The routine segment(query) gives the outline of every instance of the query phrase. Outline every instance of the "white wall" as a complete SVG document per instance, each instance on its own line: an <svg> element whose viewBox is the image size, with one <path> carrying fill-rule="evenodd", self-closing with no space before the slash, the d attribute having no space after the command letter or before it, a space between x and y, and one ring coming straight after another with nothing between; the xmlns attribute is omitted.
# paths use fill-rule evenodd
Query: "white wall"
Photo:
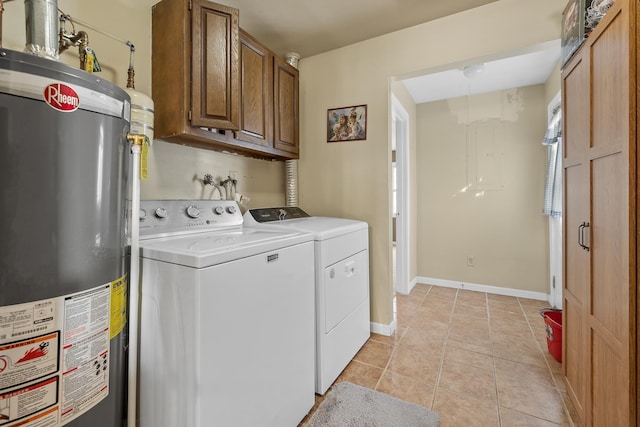
<svg viewBox="0 0 640 427"><path fill-rule="evenodd" d="M559 38L561 15L564 4L555 0L501 0L472 10L352 45L344 48L300 60L301 123L300 204L315 214L343 216L367 221L370 225L372 321L390 325L393 315L392 306L390 192L390 149L389 126L390 100L389 78L395 76L427 70L455 63L474 62L477 58L515 50ZM327 144L325 126L327 109L358 104L368 104L368 128L366 141Z"/></svg>
<svg viewBox="0 0 640 427"><path fill-rule="evenodd" d="M540 143L546 129L546 108L544 85L526 87L417 105L418 218L418 274L422 277L508 288L543 293L548 292L548 222L542 211L547 151ZM468 265L467 256L473 257L473 266Z"/></svg>

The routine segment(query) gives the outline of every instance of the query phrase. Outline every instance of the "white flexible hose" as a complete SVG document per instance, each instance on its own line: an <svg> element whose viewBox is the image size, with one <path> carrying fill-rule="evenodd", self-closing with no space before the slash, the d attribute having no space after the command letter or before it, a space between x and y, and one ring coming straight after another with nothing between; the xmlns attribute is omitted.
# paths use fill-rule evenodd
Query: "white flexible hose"
<svg viewBox="0 0 640 427"><path fill-rule="evenodd" d="M138 217L140 208L140 157L141 149L140 145L132 144L131 151L133 155L132 162L132 188L131 195L132 199L131 222L131 259L129 288L130 304L129 316L128 385L127 427L136 427L137 415L137 378L138 374L139 310L139 221Z"/></svg>

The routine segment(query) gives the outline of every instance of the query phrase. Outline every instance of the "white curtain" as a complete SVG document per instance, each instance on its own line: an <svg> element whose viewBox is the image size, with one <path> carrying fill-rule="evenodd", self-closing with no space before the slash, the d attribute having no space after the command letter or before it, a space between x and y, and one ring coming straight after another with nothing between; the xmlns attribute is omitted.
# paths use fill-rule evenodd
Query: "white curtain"
<svg viewBox="0 0 640 427"><path fill-rule="evenodd" d="M548 146L548 163L544 197L543 214L555 217L562 217L562 117L561 110L559 107L554 114L543 139L542 144Z"/></svg>

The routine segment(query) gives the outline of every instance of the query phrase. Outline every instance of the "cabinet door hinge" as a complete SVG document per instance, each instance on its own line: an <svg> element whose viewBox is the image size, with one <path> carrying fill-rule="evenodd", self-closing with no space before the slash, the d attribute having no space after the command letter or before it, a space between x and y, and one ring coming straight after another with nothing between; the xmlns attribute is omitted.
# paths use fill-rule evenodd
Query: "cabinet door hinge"
<svg viewBox="0 0 640 427"><path fill-rule="evenodd" d="M192 10L192 0L189 0L188 6L188 10Z"/></svg>
<svg viewBox="0 0 640 427"><path fill-rule="evenodd" d="M191 121L192 119L192 112L193 111L189 110L188 115L188 120Z"/></svg>

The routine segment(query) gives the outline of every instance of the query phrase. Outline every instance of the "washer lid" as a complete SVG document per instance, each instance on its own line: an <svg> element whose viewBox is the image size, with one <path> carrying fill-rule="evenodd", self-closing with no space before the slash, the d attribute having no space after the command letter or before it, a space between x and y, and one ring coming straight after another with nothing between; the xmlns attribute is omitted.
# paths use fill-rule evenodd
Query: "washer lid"
<svg viewBox="0 0 640 427"><path fill-rule="evenodd" d="M259 254L274 251L301 243L313 241L313 235L295 230L242 229L234 231L201 233L179 236L157 238L140 241L141 257L196 268L202 268Z"/></svg>

